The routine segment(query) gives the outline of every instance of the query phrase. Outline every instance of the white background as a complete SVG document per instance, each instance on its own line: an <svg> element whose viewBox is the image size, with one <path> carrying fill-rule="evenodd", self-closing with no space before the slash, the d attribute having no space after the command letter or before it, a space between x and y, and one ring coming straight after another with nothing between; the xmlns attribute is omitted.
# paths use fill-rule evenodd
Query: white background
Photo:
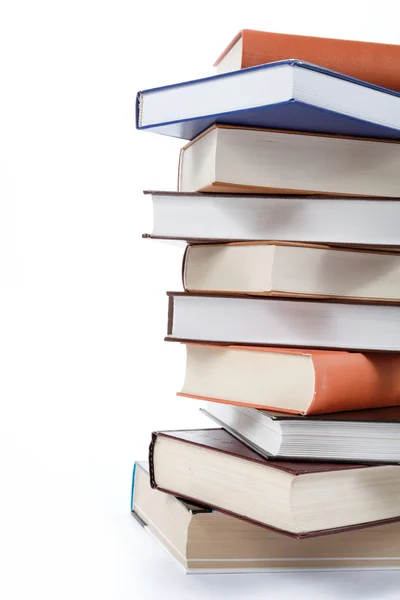
<svg viewBox="0 0 400 600"><path fill-rule="evenodd" d="M128 514L132 461L146 457L150 433L153 429L205 425L194 401L178 400L174 395L181 385L184 359L183 348L162 342L166 327L166 289L179 289L181 249L141 239L141 233L150 229L151 211L142 189L175 189L178 154L182 142L134 129L135 94L138 90L211 74L213 62L239 29L244 28L400 43L400 28L396 2L337 2L172 1L156 2L113 0L3 0L0 5L0 443L1 454L0 500L0 596L6 600L25 598L56 599L150 599L163 596L178 598L258 598L399 598L400 573L382 573L204 576L185 576L140 528Z"/></svg>

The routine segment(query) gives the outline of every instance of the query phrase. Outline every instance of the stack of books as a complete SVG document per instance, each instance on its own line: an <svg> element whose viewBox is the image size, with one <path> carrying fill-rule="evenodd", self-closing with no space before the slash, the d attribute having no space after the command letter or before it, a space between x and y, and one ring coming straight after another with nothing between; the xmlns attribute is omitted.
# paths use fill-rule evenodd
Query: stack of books
<svg viewBox="0 0 400 600"><path fill-rule="evenodd" d="M210 429L153 432L148 462L135 463L131 504L133 513L188 572L235 572L266 570L400 568L400 253L400 74L400 46L283 35L243 30L217 61L220 75L137 93L137 128L189 140L180 153L177 192L148 192L153 202L154 229L144 237L186 240L182 291L169 292L167 340L186 344L186 375L180 395L201 400L201 411L213 421Z"/></svg>

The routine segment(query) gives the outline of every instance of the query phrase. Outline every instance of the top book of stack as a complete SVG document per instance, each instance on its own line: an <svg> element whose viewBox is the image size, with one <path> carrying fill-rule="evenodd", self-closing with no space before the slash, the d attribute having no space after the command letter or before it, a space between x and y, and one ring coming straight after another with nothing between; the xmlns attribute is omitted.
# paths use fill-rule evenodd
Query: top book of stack
<svg viewBox="0 0 400 600"><path fill-rule="evenodd" d="M400 62L400 45L297 35L243 29L234 37L214 64L219 74L294 57L300 60L318 64L323 67L375 85L400 92L400 72L398 66Z"/></svg>

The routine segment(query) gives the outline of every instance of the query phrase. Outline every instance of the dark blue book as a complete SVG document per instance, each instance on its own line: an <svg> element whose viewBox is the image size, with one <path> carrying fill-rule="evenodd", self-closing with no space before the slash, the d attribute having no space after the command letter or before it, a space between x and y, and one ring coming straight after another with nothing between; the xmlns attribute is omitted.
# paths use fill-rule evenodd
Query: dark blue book
<svg viewBox="0 0 400 600"><path fill-rule="evenodd" d="M400 139L400 94L303 61L290 59L210 77L142 91L137 94L136 125L138 129L145 129L166 135L190 140L215 123L254 127L335 134L362 137Z"/></svg>

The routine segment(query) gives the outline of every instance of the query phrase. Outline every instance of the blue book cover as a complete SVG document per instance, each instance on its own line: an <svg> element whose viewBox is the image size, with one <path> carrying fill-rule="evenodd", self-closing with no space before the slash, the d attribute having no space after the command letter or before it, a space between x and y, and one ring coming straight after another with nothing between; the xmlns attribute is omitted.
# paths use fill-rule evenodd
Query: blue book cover
<svg viewBox="0 0 400 600"><path fill-rule="evenodd" d="M133 468L132 478L131 487L130 504L130 508L132 512L134 508L134 498L135 482L136 474L137 464L135 461Z"/></svg>
<svg viewBox="0 0 400 600"><path fill-rule="evenodd" d="M215 123L252 127L344 135L400 140L400 93L389 90L299 60L291 59L210 77L142 91L137 94L136 107L136 128L190 140Z"/></svg>

